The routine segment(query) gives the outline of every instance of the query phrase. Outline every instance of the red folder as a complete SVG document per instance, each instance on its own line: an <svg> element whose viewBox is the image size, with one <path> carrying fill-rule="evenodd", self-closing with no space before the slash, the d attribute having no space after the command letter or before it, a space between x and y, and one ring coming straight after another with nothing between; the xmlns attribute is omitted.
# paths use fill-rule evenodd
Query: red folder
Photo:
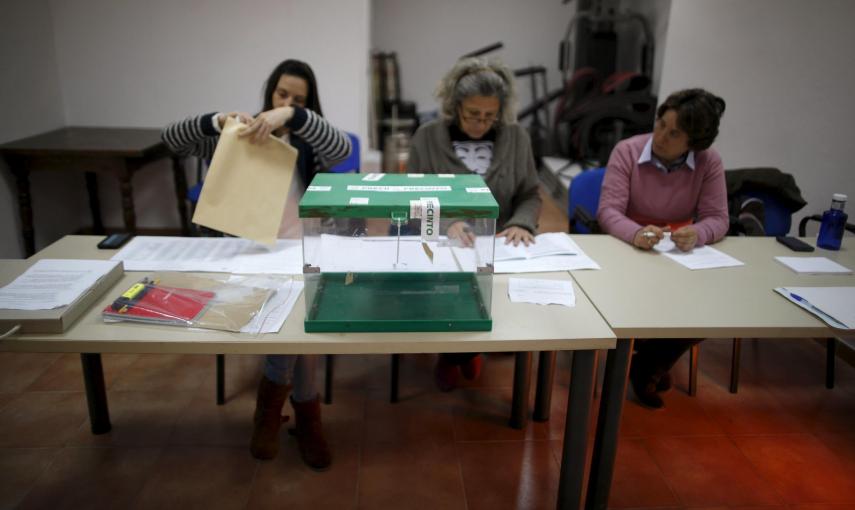
<svg viewBox="0 0 855 510"><path fill-rule="evenodd" d="M210 291L171 287L148 283L143 292L139 293L139 297L127 301L121 298L103 310L103 316L124 320L138 320L142 322L148 322L191 325L205 310L211 300L215 297L215 293Z"/></svg>

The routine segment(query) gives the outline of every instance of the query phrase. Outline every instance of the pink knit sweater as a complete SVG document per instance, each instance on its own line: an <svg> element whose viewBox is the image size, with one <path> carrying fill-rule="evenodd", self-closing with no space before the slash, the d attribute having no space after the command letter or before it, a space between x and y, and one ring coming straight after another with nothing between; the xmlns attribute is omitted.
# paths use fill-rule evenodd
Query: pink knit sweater
<svg viewBox="0 0 855 510"><path fill-rule="evenodd" d="M650 224L661 226L693 220L698 234L697 247L720 240L726 234L729 224L724 168L717 152L712 148L694 153L694 171L685 162L681 167L668 173L656 167L653 162L638 163L646 144L652 135L644 134L619 142L611 154L603 182L597 217L599 224L604 231L631 244L636 232L645 225Z"/></svg>

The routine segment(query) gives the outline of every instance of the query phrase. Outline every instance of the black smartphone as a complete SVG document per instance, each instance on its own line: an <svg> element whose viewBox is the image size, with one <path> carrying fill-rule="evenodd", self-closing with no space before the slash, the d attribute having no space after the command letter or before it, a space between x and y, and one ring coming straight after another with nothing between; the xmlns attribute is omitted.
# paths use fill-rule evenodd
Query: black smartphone
<svg viewBox="0 0 855 510"><path fill-rule="evenodd" d="M776 240L789 248L794 251L801 252L813 252L815 248L810 245L797 238L788 236L776 236Z"/></svg>
<svg viewBox="0 0 855 510"><path fill-rule="evenodd" d="M133 235L129 233L117 233L115 234L110 234L97 244L97 249L116 249L120 247L126 243Z"/></svg>

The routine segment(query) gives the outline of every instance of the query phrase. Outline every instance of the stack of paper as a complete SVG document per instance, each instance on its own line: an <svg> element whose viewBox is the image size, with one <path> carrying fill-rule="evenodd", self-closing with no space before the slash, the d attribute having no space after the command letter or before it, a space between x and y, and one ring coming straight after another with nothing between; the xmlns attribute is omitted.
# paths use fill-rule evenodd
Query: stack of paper
<svg viewBox="0 0 855 510"><path fill-rule="evenodd" d="M843 329L855 329L855 287L780 287L773 289L792 302L813 314L834 328Z"/></svg>
<svg viewBox="0 0 855 510"><path fill-rule="evenodd" d="M127 271L183 271L206 272L287 274L302 274L302 249L300 240L278 240L272 248L246 239L234 238L191 238L148 236L136 236L125 247L112 257L112 260L122 260Z"/></svg>
<svg viewBox="0 0 855 510"><path fill-rule="evenodd" d="M118 261L43 259L38 261L12 282L0 289L0 309L27 310L50 310L71 304L116 267Z"/></svg>
<svg viewBox="0 0 855 510"><path fill-rule="evenodd" d="M797 273L810 274L852 274L851 270L825 257L788 257L778 256L774 258Z"/></svg>

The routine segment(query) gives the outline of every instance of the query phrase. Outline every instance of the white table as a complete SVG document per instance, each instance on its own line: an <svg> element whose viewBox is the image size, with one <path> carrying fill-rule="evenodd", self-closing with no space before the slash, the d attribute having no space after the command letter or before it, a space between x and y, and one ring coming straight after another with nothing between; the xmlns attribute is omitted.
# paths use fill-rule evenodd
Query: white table
<svg viewBox="0 0 855 510"><path fill-rule="evenodd" d="M800 275L775 260L773 256L824 256L855 269L855 247L851 242L838 252L819 250L809 253L795 253L768 237L729 237L713 246L743 262L745 266L693 271L656 252L642 252L612 236L573 236L583 250L601 265L602 271L575 271L573 277L609 324L619 339L616 349L609 351L598 419L586 508L606 509L617 444L618 428L626 391L626 382L634 338L716 338L727 337L794 338L835 336L841 333L773 291L776 286L855 286L855 275Z"/></svg>
<svg viewBox="0 0 855 510"><path fill-rule="evenodd" d="M586 454L586 436L592 399L594 356L596 350L615 348L615 336L595 308L582 292L577 292L576 306L572 308L510 303L507 294L508 275L494 276L492 313L494 330L487 332L416 333L304 333L303 328L305 306L302 296L279 333L253 336L227 332L196 330L132 323L104 324L99 313L118 295L142 277L145 273L128 273L63 335L39 334L15 335L0 342L0 350L28 352L78 352L82 354L92 429L97 434L111 430L99 353L322 354L367 354L390 353L537 351L570 350L574 351L563 455L559 486L559 508L577 508L581 505ZM32 258L109 258L115 251L95 249L99 236L67 236L37 254ZM515 370L515 379L525 380L512 405L527 411L528 380L530 376L530 356L527 367ZM10 266L0 263L0 271ZM570 277L551 273L552 277Z"/></svg>

